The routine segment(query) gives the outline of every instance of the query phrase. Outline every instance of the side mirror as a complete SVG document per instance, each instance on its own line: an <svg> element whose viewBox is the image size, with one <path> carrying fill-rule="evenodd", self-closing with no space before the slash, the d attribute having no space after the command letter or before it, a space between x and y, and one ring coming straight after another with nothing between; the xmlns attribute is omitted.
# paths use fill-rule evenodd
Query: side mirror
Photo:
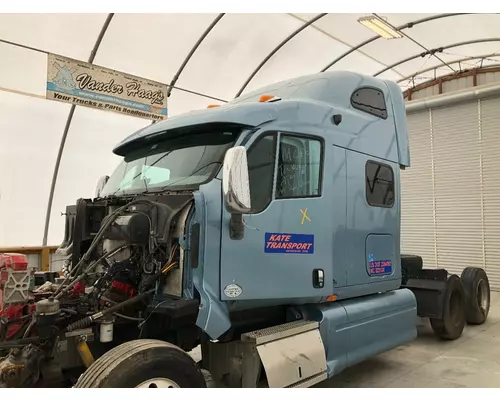
<svg viewBox="0 0 500 400"><path fill-rule="evenodd" d="M248 170L246 149L241 146L230 148L226 153L223 166L223 190L225 206L229 213L240 215L249 212L251 208L250 192Z"/></svg>
<svg viewBox="0 0 500 400"><path fill-rule="evenodd" d="M100 178L97 183L95 193L95 198L99 198L102 191L109 179L109 176L105 175Z"/></svg>

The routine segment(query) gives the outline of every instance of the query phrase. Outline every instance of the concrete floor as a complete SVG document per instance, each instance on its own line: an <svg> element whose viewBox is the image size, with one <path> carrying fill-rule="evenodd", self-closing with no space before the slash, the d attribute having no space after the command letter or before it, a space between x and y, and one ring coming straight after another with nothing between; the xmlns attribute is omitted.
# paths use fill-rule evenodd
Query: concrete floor
<svg viewBox="0 0 500 400"><path fill-rule="evenodd" d="M322 382L314 387L331 388L345 387L406 388L457 388L461 387L480 388L500 388L500 293L492 293L490 313L487 322L480 326L466 326L461 338L454 341L442 341L435 337L427 320L422 320L419 330L419 337L413 342L382 354L350 368L329 380Z"/></svg>

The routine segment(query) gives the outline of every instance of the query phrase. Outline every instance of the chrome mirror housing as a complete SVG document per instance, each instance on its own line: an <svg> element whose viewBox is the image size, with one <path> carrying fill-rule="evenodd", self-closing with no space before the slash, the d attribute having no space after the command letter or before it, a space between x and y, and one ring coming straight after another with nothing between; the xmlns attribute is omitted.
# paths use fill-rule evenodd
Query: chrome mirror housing
<svg viewBox="0 0 500 400"><path fill-rule="evenodd" d="M225 155L223 167L223 190L225 206L228 212L232 214L243 214L251 211L250 189L246 149L241 146L237 146L228 150Z"/></svg>

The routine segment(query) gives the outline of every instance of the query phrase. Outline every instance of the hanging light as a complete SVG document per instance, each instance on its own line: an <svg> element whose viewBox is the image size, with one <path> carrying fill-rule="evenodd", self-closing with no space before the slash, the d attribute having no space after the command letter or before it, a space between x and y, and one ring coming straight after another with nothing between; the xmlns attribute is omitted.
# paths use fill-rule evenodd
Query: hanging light
<svg viewBox="0 0 500 400"><path fill-rule="evenodd" d="M374 16L366 16L358 19L358 22L373 31L380 36L386 39L393 39L402 38L403 35L387 23L384 21Z"/></svg>

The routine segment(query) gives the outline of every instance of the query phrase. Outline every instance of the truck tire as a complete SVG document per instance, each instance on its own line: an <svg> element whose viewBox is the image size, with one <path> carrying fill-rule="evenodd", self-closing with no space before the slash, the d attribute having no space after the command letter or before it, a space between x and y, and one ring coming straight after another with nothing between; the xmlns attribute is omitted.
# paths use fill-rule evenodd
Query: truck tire
<svg viewBox="0 0 500 400"><path fill-rule="evenodd" d="M488 317L490 306L490 289L489 280L485 271L481 268L467 267L462 271L461 278L466 294L466 304L465 306L467 323L472 324L479 325L484 323Z"/></svg>
<svg viewBox="0 0 500 400"><path fill-rule="evenodd" d="M462 333L466 323L465 307L466 299L465 291L459 276L454 274L448 277L447 285L443 300L443 310L442 319L430 318L430 324L435 334L442 339L451 340L458 339Z"/></svg>
<svg viewBox="0 0 500 400"><path fill-rule="evenodd" d="M212 377L211 373L208 370L202 369L202 372L206 383L206 387L209 388L217 388L217 384L216 383Z"/></svg>
<svg viewBox="0 0 500 400"><path fill-rule="evenodd" d="M96 360L78 379L75 388L206 388L205 378L200 368L188 354L176 346L169 343L157 340L142 339L124 343L112 349Z"/></svg>

